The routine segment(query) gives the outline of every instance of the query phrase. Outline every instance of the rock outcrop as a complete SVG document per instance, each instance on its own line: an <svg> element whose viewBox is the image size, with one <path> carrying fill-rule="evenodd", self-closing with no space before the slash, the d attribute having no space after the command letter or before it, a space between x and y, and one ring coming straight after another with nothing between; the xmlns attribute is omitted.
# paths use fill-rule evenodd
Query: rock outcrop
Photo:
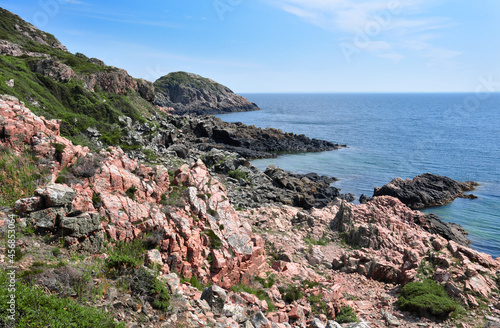
<svg viewBox="0 0 500 328"><path fill-rule="evenodd" d="M3 27L8 30L8 36L2 36L2 39L13 41L23 40L23 43L31 42L37 44L54 48L63 51L67 51L66 47L61 44L54 36L48 33L44 32L7 10L0 8L0 17L3 23Z"/></svg>
<svg viewBox="0 0 500 328"><path fill-rule="evenodd" d="M475 298L466 292L491 298L491 291L496 288L495 275L500 268L500 259L493 260L491 256L476 251L428 231L420 225L427 220L422 212L412 210L395 198L388 196L379 196L364 204L356 205L343 202L331 223L331 228L339 233L347 243L361 249L343 253L340 257L333 260L332 267L347 273L358 273L379 281L398 284L429 277L445 285L450 290L454 290L454 296L461 298L464 303L474 306Z"/></svg>
<svg viewBox="0 0 500 328"><path fill-rule="evenodd" d="M195 74L183 72L174 72L160 78L154 82L156 93L155 103L160 106L165 107L173 107L176 114L184 114L188 113L203 114L209 114L259 110L258 106L245 98L234 93L228 88L214 81Z"/></svg>
<svg viewBox="0 0 500 328"><path fill-rule="evenodd" d="M38 73L48 77L59 82L66 81L70 80L76 77L75 73L72 68L54 59L50 58L50 59L41 60L33 65L33 70Z"/></svg>
<svg viewBox="0 0 500 328"><path fill-rule="evenodd" d="M419 209L434 206L443 205L452 201L457 197L472 198L476 197L472 195L464 195L464 192L475 190L477 183L471 181L461 182L453 180L447 177L426 173L411 179L404 180L400 178L393 179L390 183L379 188L375 188L373 196L381 196L385 195L395 197L413 209Z"/></svg>
<svg viewBox="0 0 500 328"><path fill-rule="evenodd" d="M27 145L52 169L49 180L54 181L64 167L72 166L69 171L76 175L70 186L51 185L37 191L34 197L18 201L15 208L27 223L32 222L34 227L63 234L67 247L98 250L103 239L93 236L102 229L112 240L131 240L152 232L161 235L159 247L164 265L161 270L167 273L174 271L186 277L196 276L204 282L213 282L227 288L241 281L248 281L257 274L260 266L265 265L263 242L261 238L252 234L250 226L239 217L229 202L225 188L219 181L211 177L206 167L200 160L189 165L185 164L176 170L171 182L168 169L162 165L151 166L139 165L136 160L129 159L121 150L111 148L98 154L90 154L87 148L76 146L59 135L60 121L50 121L37 117L14 97L2 97L0 101L0 145L16 151L24 150ZM93 158L98 155L100 160L95 162Z"/></svg>

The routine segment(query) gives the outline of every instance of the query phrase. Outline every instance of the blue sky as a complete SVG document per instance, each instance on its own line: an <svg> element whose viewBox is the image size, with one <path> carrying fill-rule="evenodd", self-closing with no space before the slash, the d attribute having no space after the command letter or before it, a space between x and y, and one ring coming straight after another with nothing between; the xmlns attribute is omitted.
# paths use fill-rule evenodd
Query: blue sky
<svg viewBox="0 0 500 328"><path fill-rule="evenodd" d="M500 80L500 0L471 1L467 0L205 0L106 1L84 0L0 0L0 6L13 12L42 29L53 34L73 53L78 52L104 60L108 64L126 69L132 75L153 81L169 72L183 70L209 77L240 93L249 92L440 92L473 91L480 89L486 79L499 92Z"/></svg>

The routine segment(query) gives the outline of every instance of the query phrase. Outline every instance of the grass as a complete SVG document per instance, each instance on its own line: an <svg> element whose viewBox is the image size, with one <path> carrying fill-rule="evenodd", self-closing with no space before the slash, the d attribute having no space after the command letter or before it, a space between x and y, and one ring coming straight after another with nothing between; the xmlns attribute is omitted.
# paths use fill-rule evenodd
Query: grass
<svg viewBox="0 0 500 328"><path fill-rule="evenodd" d="M236 169L237 170L232 170L228 172L229 177L239 180L242 179L246 180L247 178L247 173L244 172L240 170Z"/></svg>
<svg viewBox="0 0 500 328"><path fill-rule="evenodd" d="M450 298L442 286L429 279L422 282L411 282L404 286L397 302L397 304L401 310L412 312L421 315L429 314L438 318L445 318L452 312L457 309L458 305Z"/></svg>
<svg viewBox="0 0 500 328"><path fill-rule="evenodd" d="M323 235L319 240L309 237L304 238L304 242L310 246L314 245L325 246L329 244L331 240L325 235Z"/></svg>
<svg viewBox="0 0 500 328"><path fill-rule="evenodd" d="M119 327L125 327L124 323L116 324L111 316L96 308L83 306L79 304L74 300L67 298L60 298L55 295L47 295L41 288L27 284L21 284L18 280L15 285L16 305L15 319L17 328L56 327L54 328L78 327L87 328L96 327L112 328ZM0 322L7 322L8 310L8 301L11 294L8 289L8 277L5 271L0 273Z"/></svg>
<svg viewBox="0 0 500 328"><path fill-rule="evenodd" d="M17 155L4 149L0 149L0 206L12 206L18 199L32 196L39 183L43 181L40 171L36 165L36 159L28 150L18 155Z"/></svg>

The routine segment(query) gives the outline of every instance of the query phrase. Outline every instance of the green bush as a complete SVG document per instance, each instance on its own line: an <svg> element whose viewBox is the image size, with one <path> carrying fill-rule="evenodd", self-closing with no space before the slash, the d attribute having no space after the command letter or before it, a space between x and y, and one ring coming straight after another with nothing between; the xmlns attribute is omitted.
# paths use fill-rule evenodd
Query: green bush
<svg viewBox="0 0 500 328"><path fill-rule="evenodd" d="M56 178L55 183L60 184L66 184L67 180L65 176L61 175L60 175Z"/></svg>
<svg viewBox="0 0 500 328"><path fill-rule="evenodd" d="M22 284L21 281L16 281L16 298L15 327L20 328L43 327L80 327L85 328L102 327L106 328L125 327L123 323L119 324L114 322L113 318L109 315L100 310L93 307L86 307L79 304L75 301L68 298L60 298L55 295L47 295L42 288L26 284ZM7 302L10 296L8 289L8 277L5 271L0 272L0 322L10 322L7 317L9 314L8 309L9 305Z"/></svg>
<svg viewBox="0 0 500 328"><path fill-rule="evenodd" d="M282 298L285 302L290 303L300 299L304 296L303 293L297 286L293 285L289 285L286 287L279 287L279 290L282 296Z"/></svg>
<svg viewBox="0 0 500 328"><path fill-rule="evenodd" d="M102 202L101 195L100 193L93 193L92 200L92 201L94 208L98 208L102 206Z"/></svg>
<svg viewBox="0 0 500 328"><path fill-rule="evenodd" d="M164 284L160 281L149 271L142 267L135 270L132 279L130 286L131 289L134 294L146 296L150 302L153 308L163 311L167 311L170 304L170 296Z"/></svg>
<svg viewBox="0 0 500 328"><path fill-rule="evenodd" d="M137 192L137 188L135 186L131 186L131 187L127 189L126 194L129 198L134 199L135 199L135 193Z"/></svg>
<svg viewBox="0 0 500 328"><path fill-rule="evenodd" d="M443 318L446 317L457 308L457 304L452 300L450 298L442 286L429 279L422 282L412 282L404 286L397 302L397 304L401 310L413 312L422 315L429 314L439 318Z"/></svg>
<svg viewBox="0 0 500 328"><path fill-rule="evenodd" d="M219 249L222 247L222 243L221 239L217 236L213 230L209 229L207 230L205 230L205 234L209 237L210 241L210 246L215 249Z"/></svg>
<svg viewBox="0 0 500 328"><path fill-rule="evenodd" d="M125 242L117 241L110 253L110 257L106 260L105 264L106 264L107 275L111 277L116 277L126 272L128 272L132 269L139 266L143 264L144 260L144 253L146 248L142 239L137 239L131 242Z"/></svg>
<svg viewBox="0 0 500 328"><path fill-rule="evenodd" d="M247 179L247 173L244 172L240 170L236 169L237 170L232 170L228 172L229 177L239 180L240 179Z"/></svg>
<svg viewBox="0 0 500 328"><path fill-rule="evenodd" d="M358 321L356 313L355 313L353 308L349 306L343 306L343 308L342 306L337 314L336 313L335 321L339 323L345 323L356 322Z"/></svg>

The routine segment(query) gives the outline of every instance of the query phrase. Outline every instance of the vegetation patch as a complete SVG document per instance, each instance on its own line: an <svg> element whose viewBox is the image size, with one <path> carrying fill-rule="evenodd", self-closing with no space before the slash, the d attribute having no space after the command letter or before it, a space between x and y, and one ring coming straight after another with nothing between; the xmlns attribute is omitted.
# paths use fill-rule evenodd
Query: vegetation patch
<svg viewBox="0 0 500 328"><path fill-rule="evenodd" d="M16 327L20 328L43 327L80 327L84 328L101 327L108 328L125 327L124 323L116 324L110 315L96 308L83 306L69 298L61 298L56 295L47 295L42 288L16 281L16 313L15 315ZM7 289L9 279L5 271L0 272L0 322L9 322L8 317L8 302L10 293Z"/></svg>
<svg viewBox="0 0 500 328"><path fill-rule="evenodd" d="M300 299L304 296L303 292L297 286L293 285L289 285L285 287L279 287L279 290L282 296L282 298L285 302L290 303L291 303Z"/></svg>
<svg viewBox="0 0 500 328"><path fill-rule="evenodd" d="M340 308L338 313L336 314L335 321L339 323L344 323L357 322L358 320L357 316L353 308L349 306L344 306Z"/></svg>
<svg viewBox="0 0 500 328"><path fill-rule="evenodd" d="M422 282L411 282L404 286L397 302L397 304L400 308L402 310L416 313L420 315L425 315L429 314L438 318L445 318L452 312L457 309L457 304L452 300L450 298L442 286L429 279Z"/></svg>
<svg viewBox="0 0 500 328"><path fill-rule="evenodd" d="M230 289L237 293L241 292L245 292L256 296L261 300L265 300L268 306L268 311L270 312L274 311L275 307L271 300L267 294L263 289L255 288L240 283L240 284L234 286Z"/></svg>
<svg viewBox="0 0 500 328"><path fill-rule="evenodd" d="M237 170L232 170L228 172L229 177L239 180L242 179L246 180L247 178L247 173L244 172L240 170L236 169Z"/></svg>
<svg viewBox="0 0 500 328"><path fill-rule="evenodd" d="M213 230L209 229L204 232L209 238L210 240L210 246L214 249L220 249L222 246L222 242L221 240Z"/></svg>
<svg viewBox="0 0 500 328"><path fill-rule="evenodd" d="M127 189L126 194L129 198L134 199L135 199L135 194L137 191L138 190L137 187L133 186L131 186L131 187Z"/></svg>
<svg viewBox="0 0 500 328"><path fill-rule="evenodd" d="M37 168L36 159L28 150L20 154L16 154L5 149L0 149L0 206L13 206L16 201L21 198L29 197L34 194L35 189L44 182L44 177L40 174L40 170Z"/></svg>

